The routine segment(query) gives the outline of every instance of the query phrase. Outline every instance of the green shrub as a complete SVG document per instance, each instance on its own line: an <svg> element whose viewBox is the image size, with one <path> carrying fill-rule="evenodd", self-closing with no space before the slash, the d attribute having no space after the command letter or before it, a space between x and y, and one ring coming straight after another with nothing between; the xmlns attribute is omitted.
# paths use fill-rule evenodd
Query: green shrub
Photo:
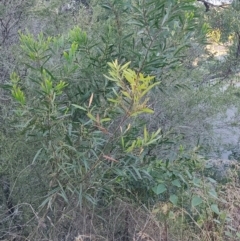
<svg viewBox="0 0 240 241"><path fill-rule="evenodd" d="M184 58L182 54L186 51L190 42L201 42L208 30L205 24L202 28L196 28L198 21L197 10L190 1L151 1L101 1L102 10L98 12L98 19L91 33L74 26L68 33L57 36L46 36L42 33L35 37L29 33L19 33L21 53L18 57L19 65L10 77L11 81L4 87L12 92L13 104L14 133L18 140L24 140L27 145L26 160L21 166L28 165L35 170L40 187L33 190L26 189L21 192L30 202L32 214L26 212L25 221L33 218L36 227L25 228L30 240L37 233L49 239L55 237L54 224L65 222L61 220L68 217L64 210L69 210L72 205L88 210L92 207L98 210L115 202L119 198L140 205L151 206L159 202L170 207L164 217L166 225L173 211L181 208L194 219L196 224L221 213L218 208L218 198L215 194L215 187L200 174L204 168L204 161L198 154L198 148L191 150L184 148L174 134L159 128L159 124L151 126L148 119L154 112L151 100L155 88L164 91L169 87L182 90L181 77L185 70L181 64ZM21 177L24 182L32 168L24 175L13 173L11 178L17 180ZM48 221L51 226L41 233L37 228L44 226ZM32 174L28 181L36 188L36 180ZM221 226L224 218L219 218ZM161 155L167 152L172 155Z"/></svg>

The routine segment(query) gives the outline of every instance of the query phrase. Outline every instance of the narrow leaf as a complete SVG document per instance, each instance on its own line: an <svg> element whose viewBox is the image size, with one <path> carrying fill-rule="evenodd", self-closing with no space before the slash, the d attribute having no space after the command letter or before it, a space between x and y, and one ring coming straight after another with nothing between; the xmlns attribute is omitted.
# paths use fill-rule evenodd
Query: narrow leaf
<svg viewBox="0 0 240 241"><path fill-rule="evenodd" d="M84 107L74 104L71 105L78 109L80 109L86 111L86 109Z"/></svg>
<svg viewBox="0 0 240 241"><path fill-rule="evenodd" d="M41 149L39 149L34 157L32 164L34 164L39 155L43 149L42 147Z"/></svg>

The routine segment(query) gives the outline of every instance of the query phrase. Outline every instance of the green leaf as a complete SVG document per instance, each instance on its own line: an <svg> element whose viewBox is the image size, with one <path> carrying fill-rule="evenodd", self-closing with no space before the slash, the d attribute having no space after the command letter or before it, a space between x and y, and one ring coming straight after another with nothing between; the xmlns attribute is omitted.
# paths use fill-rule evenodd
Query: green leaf
<svg viewBox="0 0 240 241"><path fill-rule="evenodd" d="M230 229L230 230L235 232L236 231L237 231L235 228L229 225L227 225L227 228Z"/></svg>
<svg viewBox="0 0 240 241"><path fill-rule="evenodd" d="M197 178L194 178L193 180L193 184L198 187L200 187L201 179Z"/></svg>
<svg viewBox="0 0 240 241"><path fill-rule="evenodd" d="M187 176L188 174L189 179L192 179L192 177L191 173L187 170L186 171Z"/></svg>
<svg viewBox="0 0 240 241"><path fill-rule="evenodd" d="M112 9L109 5L105 4L102 4L101 7L109 10L113 10Z"/></svg>
<svg viewBox="0 0 240 241"><path fill-rule="evenodd" d="M59 194L62 198L63 196L63 200L64 199L66 203L69 203L67 196L63 187L61 183L57 180L58 183L60 188L61 188L61 192L58 193L58 196Z"/></svg>
<svg viewBox="0 0 240 241"><path fill-rule="evenodd" d="M203 200L202 199L201 197L197 196L193 196L192 199L191 203L193 207L195 207L201 204Z"/></svg>
<svg viewBox="0 0 240 241"><path fill-rule="evenodd" d="M86 109L85 108L75 104L73 104L71 105L78 109L80 109L86 111Z"/></svg>
<svg viewBox="0 0 240 241"><path fill-rule="evenodd" d="M209 194L213 197L217 199L218 199L218 197L217 192L213 189L209 191Z"/></svg>
<svg viewBox="0 0 240 241"><path fill-rule="evenodd" d="M126 69L127 69L128 65L129 66L131 62L127 62L127 63L122 66L121 65L120 71L122 71ZM132 35L132 34L131 33L131 35Z"/></svg>
<svg viewBox="0 0 240 241"><path fill-rule="evenodd" d="M40 148L37 152L35 156L34 157L32 164L34 164L39 155L43 149L44 148Z"/></svg>
<svg viewBox="0 0 240 241"><path fill-rule="evenodd" d="M111 118L104 118L99 121L102 123L106 122L111 121Z"/></svg>
<svg viewBox="0 0 240 241"><path fill-rule="evenodd" d="M233 236L229 231L225 231L225 235L232 238Z"/></svg>
<svg viewBox="0 0 240 241"><path fill-rule="evenodd" d="M125 91L121 91L123 95L130 99L131 101L132 98L129 93Z"/></svg>
<svg viewBox="0 0 240 241"><path fill-rule="evenodd" d="M188 185L188 183L181 174L176 175L181 178L180 179L184 182L184 183Z"/></svg>
<svg viewBox="0 0 240 241"><path fill-rule="evenodd" d="M121 145L124 150L125 144L124 139L125 138L121 137Z"/></svg>
<svg viewBox="0 0 240 241"><path fill-rule="evenodd" d="M173 205L177 205L178 199L178 197L177 196L173 194L174 195L171 195L169 199L172 203Z"/></svg>
<svg viewBox="0 0 240 241"><path fill-rule="evenodd" d="M151 89L157 85L158 85L162 82L157 82L151 85L146 89L142 92L140 96L141 96L141 98L148 93ZM151 77L153 77L152 75Z"/></svg>
<svg viewBox="0 0 240 241"><path fill-rule="evenodd" d="M217 181L209 177L207 178L211 183L216 184L217 182Z"/></svg>
<svg viewBox="0 0 240 241"><path fill-rule="evenodd" d="M181 187L181 183L180 183L179 179L175 179L177 180L172 181L172 184L177 187Z"/></svg>
<svg viewBox="0 0 240 241"><path fill-rule="evenodd" d="M157 195L158 195L166 191L167 190L164 184L159 184L159 185L152 188L153 192Z"/></svg>
<svg viewBox="0 0 240 241"><path fill-rule="evenodd" d="M222 224L221 223L219 220L215 219L213 219L214 222L218 224Z"/></svg>
<svg viewBox="0 0 240 241"><path fill-rule="evenodd" d="M173 219L174 220L176 216L175 215L173 211L170 211L168 215L169 219Z"/></svg>
<svg viewBox="0 0 240 241"><path fill-rule="evenodd" d="M130 25L134 25L142 27L145 25L139 21L136 21L132 20L134 21L129 21L128 24Z"/></svg>
<svg viewBox="0 0 240 241"><path fill-rule="evenodd" d="M143 108L141 111L145 113L148 113L153 114L154 112L154 111L148 108Z"/></svg>
<svg viewBox="0 0 240 241"><path fill-rule="evenodd" d="M215 213L219 215L220 213L218 207L218 205L216 204L212 204L211 206L211 210Z"/></svg>
<svg viewBox="0 0 240 241"><path fill-rule="evenodd" d="M137 175L139 179L142 179L141 175L138 170L134 165L131 165L132 169L134 170Z"/></svg>
<svg viewBox="0 0 240 241"><path fill-rule="evenodd" d="M192 5L187 5L179 7L183 10L188 11L192 11L196 9L196 7Z"/></svg>
<svg viewBox="0 0 240 241"><path fill-rule="evenodd" d="M148 138L148 133L145 125L144 128L144 141L147 142Z"/></svg>

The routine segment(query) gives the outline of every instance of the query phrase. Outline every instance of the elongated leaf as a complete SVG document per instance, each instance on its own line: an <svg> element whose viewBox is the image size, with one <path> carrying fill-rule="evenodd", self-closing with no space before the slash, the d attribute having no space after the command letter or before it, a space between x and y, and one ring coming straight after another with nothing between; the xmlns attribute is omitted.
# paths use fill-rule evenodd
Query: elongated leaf
<svg viewBox="0 0 240 241"><path fill-rule="evenodd" d="M144 141L147 142L148 138L148 133L145 125L144 128Z"/></svg>
<svg viewBox="0 0 240 241"><path fill-rule="evenodd" d="M157 82L155 83L150 86L145 90L141 93L141 98L147 93L154 87L155 87L155 86L160 84L160 82Z"/></svg>
<svg viewBox="0 0 240 241"><path fill-rule="evenodd" d="M151 109L149 108L144 108L143 107L142 112L152 114L155 112Z"/></svg>
<svg viewBox="0 0 240 241"><path fill-rule="evenodd" d="M209 191L209 194L213 197L217 199L218 199L218 197L217 192L213 189Z"/></svg>
<svg viewBox="0 0 240 241"><path fill-rule="evenodd" d="M84 107L74 104L71 105L78 109L80 109L86 111L87 111Z"/></svg>
<svg viewBox="0 0 240 241"><path fill-rule="evenodd" d="M63 188L63 187L59 181L58 182L60 189L61 187L61 192L57 194L61 196L62 196L66 203L68 203L69 202L66 194Z"/></svg>
<svg viewBox="0 0 240 241"><path fill-rule="evenodd" d="M44 148L40 148L35 155L33 160L32 163L33 165L40 154L43 149Z"/></svg>
<svg viewBox="0 0 240 241"><path fill-rule="evenodd" d="M123 95L130 99L131 101L132 99L132 98L129 94L129 93L125 91L121 91Z"/></svg>
<svg viewBox="0 0 240 241"><path fill-rule="evenodd" d="M106 4L102 4L101 7L109 10L112 10L111 6L110 6Z"/></svg>
<svg viewBox="0 0 240 241"><path fill-rule="evenodd" d="M142 179L142 177L138 169L132 165L131 166L133 170L134 170L137 175L139 179Z"/></svg>

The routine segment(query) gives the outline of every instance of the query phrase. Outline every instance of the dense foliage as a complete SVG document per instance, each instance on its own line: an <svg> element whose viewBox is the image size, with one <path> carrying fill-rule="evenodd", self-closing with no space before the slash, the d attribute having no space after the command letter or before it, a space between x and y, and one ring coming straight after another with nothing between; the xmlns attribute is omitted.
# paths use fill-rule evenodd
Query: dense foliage
<svg viewBox="0 0 240 241"><path fill-rule="evenodd" d="M232 36L238 41L237 15L231 15L231 7L222 10L227 31L215 22L219 12L205 13L203 7L190 0L143 0L41 1L13 1L0 2L1 60L1 84L0 173L2 192L0 215L0 237L6 240L77 240L141 240L147 231L157 240L234 240L240 233L228 211L236 209L235 201L239 196L231 195L224 197L221 192L231 185L233 190L238 184L238 166L235 162L221 172L222 166L205 160L209 155L216 154L217 138L211 138L213 119L208 115L217 116L237 100L236 89L224 92L214 83L231 75L236 76L237 64L230 69L236 56L229 54L225 62L218 61L206 49L209 41L224 42ZM220 69L218 77L213 73L216 69ZM233 44L230 48L238 48L238 44ZM227 21L230 15L234 22Z"/></svg>

